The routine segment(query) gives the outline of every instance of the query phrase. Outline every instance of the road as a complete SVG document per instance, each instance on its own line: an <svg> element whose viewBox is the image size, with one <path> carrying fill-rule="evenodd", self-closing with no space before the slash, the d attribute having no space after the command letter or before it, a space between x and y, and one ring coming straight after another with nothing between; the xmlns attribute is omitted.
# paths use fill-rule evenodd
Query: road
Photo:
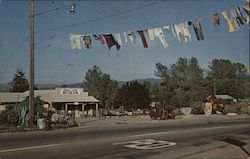
<svg viewBox="0 0 250 159"><path fill-rule="evenodd" d="M245 118L240 120L224 120L210 122L196 123L171 124L160 124L137 126L126 126L102 128L98 128L79 127L75 128L51 131L46 131L19 133L8 133L0 134L0 159L67 159L140 159L144 158L149 159L184 158L246 158L249 154L249 118Z"/></svg>

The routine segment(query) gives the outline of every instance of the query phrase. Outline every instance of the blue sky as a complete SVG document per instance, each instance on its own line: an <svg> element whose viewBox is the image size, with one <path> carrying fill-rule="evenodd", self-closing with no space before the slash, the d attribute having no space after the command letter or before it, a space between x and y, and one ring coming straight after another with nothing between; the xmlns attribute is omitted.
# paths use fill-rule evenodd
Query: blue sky
<svg viewBox="0 0 250 159"><path fill-rule="evenodd" d="M179 57L191 58L192 56L197 57L202 68L207 69L209 62L216 58L221 59L228 59L234 62L238 62L243 63L247 68L249 65L249 25L242 26L239 31L229 33L227 24L224 18L221 16L221 26L214 27L210 16L216 12L220 12L226 9L229 10L235 6L244 4L246 0L206 0L202 1L194 0L175 0L155 1L151 0L137 1L56 1L35 1L35 12L38 13L75 3L76 7L75 14L69 14L69 7L45 13L35 17L35 83L67 83L82 82L86 72L90 68L94 65L99 66L104 73L109 73L114 80L129 80L154 77L155 63L160 62L167 66L176 62ZM22 68L28 79L29 74L28 69L28 53L29 49L28 42L28 1L11 1L1 0L0 7L0 83L5 83L11 81L14 73L17 68ZM110 52L106 45L101 45L92 39L93 43L93 48L89 50L75 50L71 49L69 37L70 33L89 35L101 33L120 33L153 28L159 26L174 24L196 19L202 17L201 24L205 40L203 41L197 41L192 26L188 28L192 37L192 43L180 43L175 39L170 31L164 31L165 36L169 44L169 48L164 48L158 39L149 42L149 48L144 49L138 35L135 46L129 42L125 43L124 38L121 49L118 51L113 47Z"/></svg>

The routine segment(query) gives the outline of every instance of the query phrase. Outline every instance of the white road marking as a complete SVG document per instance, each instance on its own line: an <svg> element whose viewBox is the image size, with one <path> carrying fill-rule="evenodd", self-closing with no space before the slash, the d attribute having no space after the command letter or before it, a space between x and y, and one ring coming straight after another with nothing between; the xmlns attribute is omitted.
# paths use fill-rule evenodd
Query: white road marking
<svg viewBox="0 0 250 159"><path fill-rule="evenodd" d="M227 126L220 126L216 127L213 127L201 128L206 130L213 129L226 128L226 127Z"/></svg>
<svg viewBox="0 0 250 159"><path fill-rule="evenodd" d="M129 148L143 150L148 150L161 148L168 147L176 145L176 143L172 142L165 141L161 140L147 139L143 139L141 140L131 141L128 145L124 145L124 147Z"/></svg>
<svg viewBox="0 0 250 159"><path fill-rule="evenodd" d="M52 144L48 145L44 145L36 146L28 147L18 148L12 149L0 150L0 153L7 152L19 151L23 150L36 149L42 148L51 147L59 146L61 144Z"/></svg>
<svg viewBox="0 0 250 159"><path fill-rule="evenodd" d="M214 129L227 128L236 127L240 127L249 126L249 124L241 124L239 125L235 125L231 126L233 125L225 126L221 126L213 127L201 128L206 130L210 129Z"/></svg>
<svg viewBox="0 0 250 159"><path fill-rule="evenodd" d="M145 134L132 135L131 137L144 137L144 136L161 135L161 134L166 134L170 132L156 132L156 133L145 133ZM171 131L170 131L171 132ZM173 131L172 132L173 132Z"/></svg>
<svg viewBox="0 0 250 159"><path fill-rule="evenodd" d="M195 130L199 130L201 129L205 130L214 129L229 128L234 127L239 127L246 126L246 124L240 124L242 125L238 125L230 126L232 125L228 126L221 126L213 127L199 128L195 128L187 130L174 130L161 132L149 133L140 134L129 136L132 137L143 137L148 136L159 135L171 133L183 132L186 133L187 131L192 132Z"/></svg>
<svg viewBox="0 0 250 159"><path fill-rule="evenodd" d="M112 145L121 145L126 144L131 142L133 141L126 141L128 142L124 142L112 143Z"/></svg>

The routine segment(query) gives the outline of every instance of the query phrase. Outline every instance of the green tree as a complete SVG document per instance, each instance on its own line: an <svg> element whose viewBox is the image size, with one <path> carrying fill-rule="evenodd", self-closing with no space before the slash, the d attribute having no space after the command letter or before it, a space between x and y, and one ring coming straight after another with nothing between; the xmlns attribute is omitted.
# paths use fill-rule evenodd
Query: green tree
<svg viewBox="0 0 250 159"><path fill-rule="evenodd" d="M160 97L160 101L165 100L170 104L180 107L183 106L187 106L196 101L202 101L209 93L208 87L206 82L204 79L204 72L200 67L198 61L195 57L193 57L189 60L185 58L179 58L176 63L169 66L169 68L159 63L156 64L156 68L155 75L163 80L160 87L159 91Z"/></svg>
<svg viewBox="0 0 250 159"><path fill-rule="evenodd" d="M175 63L177 64L173 64L171 67L172 78L177 79L175 80L181 81L186 80L188 77L189 70L188 69L188 60L185 58L179 58L177 62Z"/></svg>
<svg viewBox="0 0 250 159"><path fill-rule="evenodd" d="M110 75L106 74L103 74L99 67L95 65L90 69L86 72L86 74L84 84L85 87L89 93L91 95L95 97L99 100L101 105L103 106L105 105L105 101L109 101L109 102L113 103L115 99L116 93L118 89L118 82L114 80L111 79Z"/></svg>
<svg viewBox="0 0 250 159"><path fill-rule="evenodd" d="M194 81L201 80L203 79L204 75L203 76L204 71L200 68L198 61L195 57L192 57L189 62L188 69L188 79L190 79Z"/></svg>
<svg viewBox="0 0 250 159"><path fill-rule="evenodd" d="M123 85L118 91L116 97L116 102L117 106L121 106L123 105L125 109L137 109L148 108L149 104L150 104L151 100L150 101L149 91L145 85L140 83L136 81L132 81Z"/></svg>
<svg viewBox="0 0 250 159"><path fill-rule="evenodd" d="M156 84L151 84L151 82L147 81L146 81L143 83L149 91L149 94L151 101L160 101L160 97L159 94L160 88L159 84L154 83Z"/></svg>
<svg viewBox="0 0 250 159"><path fill-rule="evenodd" d="M10 84L10 91L15 92L23 92L28 90L29 89L29 85L28 81L25 77L25 75L23 71L21 70L23 69L17 69L13 79L12 80Z"/></svg>
<svg viewBox="0 0 250 159"><path fill-rule="evenodd" d="M232 79L236 77L236 70L233 64L230 60L218 59L214 59L210 65L209 66L209 77L211 78L218 79L216 80L221 79Z"/></svg>
<svg viewBox="0 0 250 159"><path fill-rule="evenodd" d="M156 76L162 79L163 82L162 82L157 90L158 90L157 100L160 102L163 102L161 101L165 100L169 102L170 100L174 95L175 94L174 89L177 85L178 83L173 80L175 75L174 69L171 68L174 66L170 66L171 69L170 69L166 66L160 63L156 63L156 70L154 72L155 76Z"/></svg>
<svg viewBox="0 0 250 159"><path fill-rule="evenodd" d="M249 86L248 82L249 83L247 75L247 70L243 64L239 63L233 63L229 60L219 59L214 59L210 65L209 64L209 68L208 79L213 80L215 80L216 90L216 94L227 94L232 96L236 98L244 98L248 96Z"/></svg>

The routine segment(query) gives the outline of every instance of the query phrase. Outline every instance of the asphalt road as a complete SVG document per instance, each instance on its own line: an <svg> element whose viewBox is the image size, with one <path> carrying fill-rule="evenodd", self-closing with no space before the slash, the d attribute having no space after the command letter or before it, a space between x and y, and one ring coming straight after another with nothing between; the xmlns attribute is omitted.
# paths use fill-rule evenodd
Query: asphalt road
<svg viewBox="0 0 250 159"><path fill-rule="evenodd" d="M10 133L0 134L0 159L75 159L135 159L150 158L152 159L179 158L246 158L249 154L249 136L250 132L249 125L249 118L238 120L216 121L204 123L186 123L175 125L157 125L131 126L108 128L96 128L80 127L69 129L50 131L31 132L21 133Z"/></svg>

